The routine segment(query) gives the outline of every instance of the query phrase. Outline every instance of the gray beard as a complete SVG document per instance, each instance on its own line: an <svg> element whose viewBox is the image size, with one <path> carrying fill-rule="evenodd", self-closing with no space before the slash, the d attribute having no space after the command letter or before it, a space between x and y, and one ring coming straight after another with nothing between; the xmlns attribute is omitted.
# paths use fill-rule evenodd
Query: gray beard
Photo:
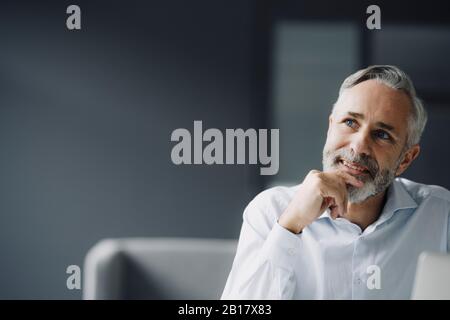
<svg viewBox="0 0 450 320"><path fill-rule="evenodd" d="M358 156L360 155L355 155L347 149L340 149L332 151L323 149L323 171L328 171L339 168L339 159L343 158L351 162L358 163L368 168L371 174L366 176L354 176L359 180L364 181L364 187L358 188L347 184L348 197L348 201L352 203L359 203L363 202L369 198L377 195L386 190L395 178L395 173L397 170L403 156L403 151L394 167L390 169L385 169L380 171L378 165L374 159Z"/></svg>

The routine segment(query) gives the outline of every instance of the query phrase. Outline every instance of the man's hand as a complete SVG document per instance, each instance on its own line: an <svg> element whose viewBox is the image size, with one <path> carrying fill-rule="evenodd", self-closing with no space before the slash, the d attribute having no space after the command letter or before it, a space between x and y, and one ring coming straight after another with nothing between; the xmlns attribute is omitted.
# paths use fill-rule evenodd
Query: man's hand
<svg viewBox="0 0 450 320"><path fill-rule="evenodd" d="M285 228L295 233L301 232L304 228L315 220L327 208L331 209L331 216L334 220L339 216L344 215L347 210L347 185L351 185L358 188L364 185L361 181L346 172L339 170L324 172L313 170L308 173L291 202L280 217L278 223Z"/></svg>

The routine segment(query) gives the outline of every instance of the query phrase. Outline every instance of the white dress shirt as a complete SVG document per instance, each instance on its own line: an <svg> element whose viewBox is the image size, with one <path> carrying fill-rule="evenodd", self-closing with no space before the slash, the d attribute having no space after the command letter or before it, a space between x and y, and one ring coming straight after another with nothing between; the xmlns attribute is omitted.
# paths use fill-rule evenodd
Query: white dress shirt
<svg viewBox="0 0 450 320"><path fill-rule="evenodd" d="M277 221L291 200L298 187L276 187L263 191L250 202L243 213L243 222L236 255L222 295L222 299L409 299L411 295L418 257L422 251L449 252L450 243L450 192L442 187L419 184L403 178L397 178L388 189L386 202L379 219L362 231L359 226L343 218L331 219L328 209L316 220L299 234L295 234L280 226Z"/></svg>

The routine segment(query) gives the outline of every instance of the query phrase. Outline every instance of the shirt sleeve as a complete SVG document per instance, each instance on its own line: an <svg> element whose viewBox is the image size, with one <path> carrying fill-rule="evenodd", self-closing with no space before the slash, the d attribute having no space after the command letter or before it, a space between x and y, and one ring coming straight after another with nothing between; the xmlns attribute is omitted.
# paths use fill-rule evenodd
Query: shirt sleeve
<svg viewBox="0 0 450 320"><path fill-rule="evenodd" d="M274 300L285 299L292 299L296 285L294 267L298 252L301 235L296 235L279 225L275 216L266 213L260 202L256 197L246 208L243 215L243 220L236 255L222 295L220 299L270 299Z"/></svg>

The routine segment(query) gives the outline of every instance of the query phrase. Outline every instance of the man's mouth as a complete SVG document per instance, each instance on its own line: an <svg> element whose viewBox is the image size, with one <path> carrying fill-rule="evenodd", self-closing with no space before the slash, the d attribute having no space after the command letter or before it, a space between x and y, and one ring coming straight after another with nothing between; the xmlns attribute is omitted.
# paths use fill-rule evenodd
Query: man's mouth
<svg viewBox="0 0 450 320"><path fill-rule="evenodd" d="M346 168L349 173L357 175L370 175L370 172L367 167L359 165L359 164L347 161L343 159L340 159L339 162L342 166Z"/></svg>

